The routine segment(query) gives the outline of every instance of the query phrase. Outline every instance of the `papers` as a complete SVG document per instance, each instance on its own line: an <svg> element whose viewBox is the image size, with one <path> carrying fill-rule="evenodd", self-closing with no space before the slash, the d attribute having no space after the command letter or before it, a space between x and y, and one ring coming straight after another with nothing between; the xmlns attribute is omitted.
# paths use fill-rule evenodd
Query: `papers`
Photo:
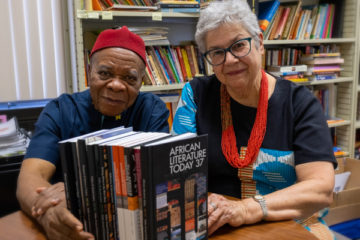
<svg viewBox="0 0 360 240"><path fill-rule="evenodd" d="M352 173L348 171L339 174L335 174L335 181L334 190L332 190L336 193L344 190L344 189L349 178L351 174Z"/></svg>
<svg viewBox="0 0 360 240"><path fill-rule="evenodd" d="M5 157L24 154L28 145L29 141L29 139L26 134L23 130L19 128L18 123L16 117L12 118L8 121L3 123L0 123L0 157Z"/></svg>

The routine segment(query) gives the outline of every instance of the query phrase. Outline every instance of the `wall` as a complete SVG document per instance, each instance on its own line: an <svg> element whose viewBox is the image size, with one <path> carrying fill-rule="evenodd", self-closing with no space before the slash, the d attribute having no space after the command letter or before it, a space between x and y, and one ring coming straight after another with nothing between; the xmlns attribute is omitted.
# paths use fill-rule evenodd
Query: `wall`
<svg viewBox="0 0 360 240"><path fill-rule="evenodd" d="M56 97L67 90L66 88L70 73L69 69L68 52L67 16L66 1L60 0L1 0L0 19L2 26L0 41L0 102L19 100L30 100Z"/></svg>

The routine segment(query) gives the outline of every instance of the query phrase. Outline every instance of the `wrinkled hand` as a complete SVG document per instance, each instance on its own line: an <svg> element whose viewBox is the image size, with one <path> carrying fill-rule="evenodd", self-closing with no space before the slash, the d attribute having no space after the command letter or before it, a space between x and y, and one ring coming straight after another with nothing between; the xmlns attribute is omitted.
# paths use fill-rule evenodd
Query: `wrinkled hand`
<svg viewBox="0 0 360 240"><path fill-rule="evenodd" d="M53 185L49 187L41 187L35 190L38 194L38 196L32 208L32 216L36 218L41 215L45 213L51 207L55 206L61 202L61 201L65 202L65 194L64 185L63 181Z"/></svg>
<svg viewBox="0 0 360 240"><path fill-rule="evenodd" d="M245 223L246 211L244 204L240 201L235 201L227 199L221 195L215 194L211 194L208 198L208 231L210 235L223 225L228 224L234 227L238 227Z"/></svg>
<svg viewBox="0 0 360 240"><path fill-rule="evenodd" d="M48 239L53 240L64 240L77 239L81 240L90 239L94 239L94 236L92 234L83 231L83 225L78 219L74 217L66 207L65 201L61 201L58 205L48 208L46 212L42 215L38 216L37 219L44 229Z"/></svg>

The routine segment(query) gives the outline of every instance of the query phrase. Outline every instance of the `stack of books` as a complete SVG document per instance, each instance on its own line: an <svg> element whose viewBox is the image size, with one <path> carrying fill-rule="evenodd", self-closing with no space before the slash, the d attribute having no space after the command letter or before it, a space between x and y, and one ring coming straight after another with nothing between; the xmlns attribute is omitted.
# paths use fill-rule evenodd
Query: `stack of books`
<svg viewBox="0 0 360 240"><path fill-rule="evenodd" d="M198 1L194 0L160 0L154 5L158 6L160 11L163 12L181 12L192 13L196 13L200 12L200 5Z"/></svg>
<svg viewBox="0 0 360 240"><path fill-rule="evenodd" d="M326 50L326 51L316 51L311 50L302 55L300 62L308 66L308 70L307 74L311 80L326 80L338 78L342 69L341 64L343 64L344 60L341 56L339 49L335 47L336 48L335 52ZM322 49L328 49L327 47ZM309 48L313 49L312 47Z"/></svg>
<svg viewBox="0 0 360 240"><path fill-rule="evenodd" d="M289 66L268 66L267 69L272 75L280 77L284 79L289 80L295 82L308 82L309 80L306 76L305 78L305 74L307 71L307 65L291 65Z"/></svg>
<svg viewBox="0 0 360 240"><path fill-rule="evenodd" d="M0 122L0 157L7 157L19 155L24 155L30 139L25 131L19 127L16 117L12 117L9 121Z"/></svg>
<svg viewBox="0 0 360 240"><path fill-rule="evenodd" d="M83 222L85 231L93 233L96 239L125 239L129 240L158 239L207 239L207 135L200 136L190 133L174 136L164 133L153 133L136 132L129 128L120 127L108 130L102 130L59 142L60 153L64 179L67 205L70 211Z"/></svg>
<svg viewBox="0 0 360 240"><path fill-rule="evenodd" d="M163 45L170 45L170 43L168 39L168 31L169 31L168 27L129 27L128 30L140 36L144 42L146 46Z"/></svg>

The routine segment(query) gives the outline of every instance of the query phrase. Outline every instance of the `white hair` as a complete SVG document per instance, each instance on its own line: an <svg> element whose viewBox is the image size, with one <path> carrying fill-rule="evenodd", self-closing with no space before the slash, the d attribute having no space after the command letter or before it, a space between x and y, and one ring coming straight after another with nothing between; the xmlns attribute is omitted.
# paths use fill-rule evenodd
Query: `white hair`
<svg viewBox="0 0 360 240"><path fill-rule="evenodd" d="M197 24L197 29L195 35L195 39L200 51L204 53L206 50L205 38L207 33L208 32L217 28L221 25L225 23L237 24L241 24L248 32L251 36L257 48L260 46L260 42L259 33L261 32L256 15L252 12L249 6L246 1L242 0L224 0L222 1L214 1L209 4L205 9L200 12L200 17Z"/></svg>

